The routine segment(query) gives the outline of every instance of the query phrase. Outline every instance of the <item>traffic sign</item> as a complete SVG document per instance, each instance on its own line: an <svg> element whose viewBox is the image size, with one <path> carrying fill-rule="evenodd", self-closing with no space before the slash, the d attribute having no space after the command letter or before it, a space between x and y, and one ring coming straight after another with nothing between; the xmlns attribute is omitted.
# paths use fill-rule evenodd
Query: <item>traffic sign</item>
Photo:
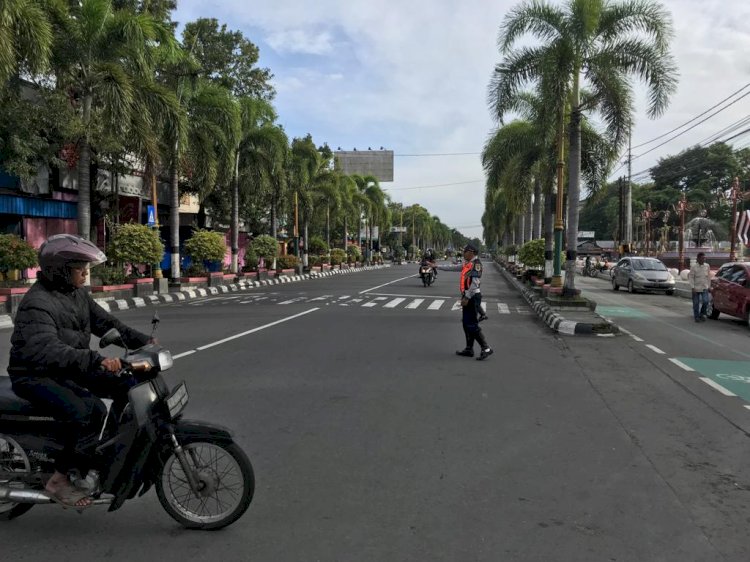
<svg viewBox="0 0 750 562"><path fill-rule="evenodd" d="M147 226L155 226L156 224L156 217L154 207L153 205L148 205L147 208Z"/></svg>

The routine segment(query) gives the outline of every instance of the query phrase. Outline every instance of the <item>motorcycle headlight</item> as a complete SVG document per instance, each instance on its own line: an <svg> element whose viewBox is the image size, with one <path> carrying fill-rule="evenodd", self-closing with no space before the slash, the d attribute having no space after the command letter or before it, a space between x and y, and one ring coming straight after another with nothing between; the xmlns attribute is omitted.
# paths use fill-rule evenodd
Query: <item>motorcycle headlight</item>
<svg viewBox="0 0 750 562"><path fill-rule="evenodd" d="M163 350L159 352L158 359L159 363L159 367L161 371L165 371L169 369L173 366L173 359L171 353L167 350Z"/></svg>

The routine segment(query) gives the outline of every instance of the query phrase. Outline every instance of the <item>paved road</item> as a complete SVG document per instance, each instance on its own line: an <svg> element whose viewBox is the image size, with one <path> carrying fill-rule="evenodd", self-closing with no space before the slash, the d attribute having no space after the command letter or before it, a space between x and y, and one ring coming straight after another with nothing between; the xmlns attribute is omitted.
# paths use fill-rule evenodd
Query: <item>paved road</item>
<svg viewBox="0 0 750 562"><path fill-rule="evenodd" d="M129 503L117 514L90 511L81 516L44 506L1 528L3 560L132 560L377 561L748 561L750 554L747 532L750 473L746 463L750 413L742 398L724 396L669 359L698 348L685 332L674 331L675 347L684 333L682 350L668 348L666 339L651 340L669 351L664 357L628 335L615 338L567 338L554 335L525 307L522 299L488 268L483 286L490 317L483 325L496 354L483 363L453 355L463 344L458 311L453 310L458 274L443 270L434 286L425 290L413 276L416 265L249 291L236 299L212 298L161 307L160 338L178 357L169 381L187 380L191 393L190 415L231 426L256 466L258 489L250 510L238 523L219 533L184 532L166 516L153 495ZM146 328L151 309L119 312L125 321ZM639 331L644 339L662 337L668 330ZM664 310L657 322L678 322ZM723 325L699 326L714 331Z"/></svg>

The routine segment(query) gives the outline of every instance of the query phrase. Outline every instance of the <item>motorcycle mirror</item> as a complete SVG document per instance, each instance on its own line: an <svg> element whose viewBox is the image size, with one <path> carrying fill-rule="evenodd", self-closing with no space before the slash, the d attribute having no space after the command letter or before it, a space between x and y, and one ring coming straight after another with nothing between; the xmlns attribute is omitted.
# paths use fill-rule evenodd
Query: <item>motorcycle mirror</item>
<svg viewBox="0 0 750 562"><path fill-rule="evenodd" d="M122 339L121 335L117 329L112 328L103 335L99 341L99 345L100 349L107 347L116 343L120 343L121 347L126 347Z"/></svg>

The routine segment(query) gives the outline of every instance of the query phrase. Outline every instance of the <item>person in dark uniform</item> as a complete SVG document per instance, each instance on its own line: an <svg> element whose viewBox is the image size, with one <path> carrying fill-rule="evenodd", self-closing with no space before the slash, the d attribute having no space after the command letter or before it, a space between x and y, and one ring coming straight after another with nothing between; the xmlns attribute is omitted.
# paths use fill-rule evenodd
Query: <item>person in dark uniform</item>
<svg viewBox="0 0 750 562"><path fill-rule="evenodd" d="M484 360L493 353L486 340L479 325L479 315L483 314L480 304L480 281L483 269L482 262L477 258L478 250L473 244L468 244L464 249L464 257L465 261L460 278L460 284L462 311L462 322L466 340L466 348L455 353L460 356L474 357L474 341L478 342L480 346L480 354L477 360Z"/></svg>

